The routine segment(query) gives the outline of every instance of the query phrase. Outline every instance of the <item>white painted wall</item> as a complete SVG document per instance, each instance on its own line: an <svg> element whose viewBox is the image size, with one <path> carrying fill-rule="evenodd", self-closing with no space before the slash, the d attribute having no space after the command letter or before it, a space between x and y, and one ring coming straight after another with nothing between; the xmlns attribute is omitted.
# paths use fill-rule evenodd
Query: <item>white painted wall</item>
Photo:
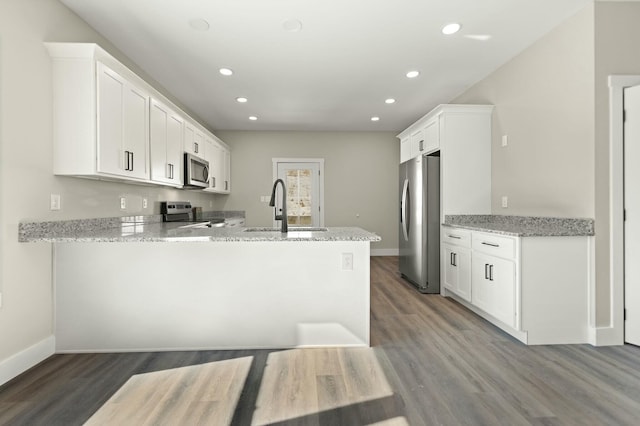
<svg viewBox="0 0 640 426"><path fill-rule="evenodd" d="M232 193L223 204L225 209L245 209L247 226L272 226L273 209L260 202L260 196L270 195L273 183L272 172L272 158L324 158L325 176L325 226L356 226L378 234L383 240L371 245L372 250L398 249L398 182L399 142L392 132L258 132L218 131L218 135L229 144L233 151L232 162Z"/></svg>
<svg viewBox="0 0 640 426"><path fill-rule="evenodd" d="M52 333L51 248L49 244L18 244L17 231L19 221L118 216L136 213L146 214L159 213L159 201L166 199L191 200L196 205L207 206L223 196L201 195L177 190L94 181L75 178L52 176L52 97L50 59L43 45L43 41L97 42L141 75L146 76L99 35L74 14L56 0L1 0L0 5L0 162L0 291L2 295L2 306L0 310L0 384L4 366L21 364L15 358L27 349L50 338ZM62 211L55 212L49 211L49 197L52 192L62 195ZM127 196L129 208L124 212L119 209L119 196ZM142 210L141 197L148 197L150 204L149 208Z"/></svg>
<svg viewBox="0 0 640 426"><path fill-rule="evenodd" d="M609 94L607 82L608 75L640 75L640 56L637 52L640 44L640 2L619 2L596 2L595 7L595 172L596 260L597 321L599 325L608 325L611 319L611 303L610 262L609 255L610 251L609 202L610 191L609 166Z"/></svg>
<svg viewBox="0 0 640 426"><path fill-rule="evenodd" d="M591 5L556 28L483 80L455 99L454 103L488 103L494 105L492 147L492 210L494 214L529 215L571 217L594 217L594 128L593 124L594 94L593 8ZM501 208L501 196L508 196L509 208ZM508 147L501 147L502 135L508 135Z"/></svg>

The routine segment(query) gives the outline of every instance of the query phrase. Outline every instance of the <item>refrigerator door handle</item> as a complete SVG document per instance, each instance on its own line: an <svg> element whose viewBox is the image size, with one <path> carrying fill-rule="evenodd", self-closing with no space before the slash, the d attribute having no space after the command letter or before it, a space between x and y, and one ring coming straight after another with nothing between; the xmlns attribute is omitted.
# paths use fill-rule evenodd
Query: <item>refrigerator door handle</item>
<svg viewBox="0 0 640 426"><path fill-rule="evenodd" d="M401 211L400 220L402 224L402 229L404 240L408 242L408 231L409 233L408 227L409 225L407 221L408 209L407 202L408 204L409 190L409 180L405 178L403 185L401 205Z"/></svg>

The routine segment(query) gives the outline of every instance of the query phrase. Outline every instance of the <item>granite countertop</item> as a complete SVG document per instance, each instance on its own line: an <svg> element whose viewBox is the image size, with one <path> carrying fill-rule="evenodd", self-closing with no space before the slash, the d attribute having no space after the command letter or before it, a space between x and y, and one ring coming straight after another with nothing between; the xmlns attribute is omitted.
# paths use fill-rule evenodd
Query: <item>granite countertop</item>
<svg viewBox="0 0 640 426"><path fill-rule="evenodd" d="M165 223L148 216L44 222L19 223L19 242L26 242L201 242L206 242L303 241L381 241L378 235L356 227L323 228L327 231L297 230L291 227L287 234L282 234L278 228L212 227L185 227L185 223ZM233 215L226 218L233 219Z"/></svg>
<svg viewBox="0 0 640 426"><path fill-rule="evenodd" d="M443 224L445 226L506 235L523 237L560 236L590 236L594 235L594 219L521 216L491 215L447 215Z"/></svg>

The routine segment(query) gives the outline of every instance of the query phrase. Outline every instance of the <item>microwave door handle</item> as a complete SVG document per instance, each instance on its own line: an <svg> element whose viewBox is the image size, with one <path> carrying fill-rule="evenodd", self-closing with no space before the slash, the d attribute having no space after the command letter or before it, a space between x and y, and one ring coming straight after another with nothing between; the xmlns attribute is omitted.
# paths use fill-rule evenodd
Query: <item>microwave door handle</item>
<svg viewBox="0 0 640 426"><path fill-rule="evenodd" d="M204 182L208 182L209 180L209 170L208 166L204 166L203 171L203 176Z"/></svg>

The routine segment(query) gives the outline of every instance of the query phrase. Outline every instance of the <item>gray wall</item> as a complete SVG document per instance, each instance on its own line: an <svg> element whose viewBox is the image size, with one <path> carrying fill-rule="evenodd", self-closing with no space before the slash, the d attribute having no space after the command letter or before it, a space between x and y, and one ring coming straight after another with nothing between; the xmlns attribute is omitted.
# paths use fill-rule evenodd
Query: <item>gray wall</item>
<svg viewBox="0 0 640 426"><path fill-rule="evenodd" d="M149 78L79 18L56 0L1 0L0 5L0 216L0 291L3 297L0 312L0 362L50 336L52 329L51 250L50 243L26 244L17 242L18 221L118 216L125 214L146 214L159 213L158 201L165 199L189 199L198 205L208 206L224 196L201 195L177 190L52 176L52 95L50 59L43 45L43 41L97 42L144 77ZM55 212L49 210L50 193L62 194L62 210ZM124 212L119 209L120 196L127 196L129 208ZM142 210L141 197L147 197L150 202L149 208Z"/></svg>
<svg viewBox="0 0 640 426"><path fill-rule="evenodd" d="M487 103L495 105L493 118L492 165L492 212L496 214L574 217L594 217L594 133L593 118L594 102L593 7L590 6L552 31L486 78L455 99L453 103ZM509 208L501 208L501 198L505 194L509 199ZM508 135L509 143L507 147L501 147L502 135Z"/></svg>
<svg viewBox="0 0 640 426"><path fill-rule="evenodd" d="M394 133L384 132L257 132L219 131L215 133L232 148L232 192L222 204L227 210L241 209L246 210L248 226L272 226L273 210L260 201L260 196L270 195L273 182L272 158L325 158L325 226L357 226L376 233L382 237L382 242L372 244L372 249L397 249L398 184L399 143Z"/></svg>

